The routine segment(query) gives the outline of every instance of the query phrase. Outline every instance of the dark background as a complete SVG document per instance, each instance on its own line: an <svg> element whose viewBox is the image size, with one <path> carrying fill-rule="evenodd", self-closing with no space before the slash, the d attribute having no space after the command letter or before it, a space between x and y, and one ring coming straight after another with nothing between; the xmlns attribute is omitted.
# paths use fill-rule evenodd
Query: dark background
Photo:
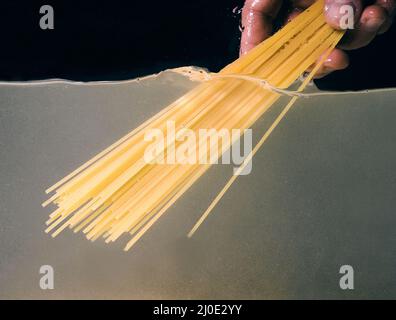
<svg viewBox="0 0 396 320"><path fill-rule="evenodd" d="M244 0L174 0L130 1L72 0L55 1L15 0L2 0L0 6L0 28L1 36L0 59L0 79L14 81L53 78L62 78L76 80L113 80L128 79L153 73L169 68L187 65L195 65L217 71L238 57L240 34L239 28L240 14L232 12L235 7L241 8ZM335 73L316 83L323 89L357 89L391 87L396 87L396 80L394 76L396 69L394 41L396 32L394 26L391 31L379 37L366 48L355 51L350 51L351 65L348 70ZM39 26L39 8L46 4L52 5L55 12L55 30L41 30Z"/></svg>

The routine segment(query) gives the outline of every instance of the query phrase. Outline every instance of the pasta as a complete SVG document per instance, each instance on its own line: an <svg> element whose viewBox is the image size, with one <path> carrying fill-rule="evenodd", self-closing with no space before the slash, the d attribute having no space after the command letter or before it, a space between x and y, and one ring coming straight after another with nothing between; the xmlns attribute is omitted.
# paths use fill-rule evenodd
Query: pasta
<svg viewBox="0 0 396 320"><path fill-rule="evenodd" d="M66 228L70 228L77 232L82 231L88 239L94 241L102 236L107 243L115 241L124 234L133 236L124 249L129 250L140 238L195 181L205 173L211 164L207 163L202 164L203 156L197 151L203 147L210 155L214 148L218 157L241 137L235 136L221 145L214 143L204 144L200 142L187 151L187 155L195 158L196 162L184 164L172 163L159 164L145 161L145 153L150 144L145 138L145 134L153 128L166 132L168 121L174 121L179 139L187 129L196 132L203 128L220 130L237 128L242 131L252 126L254 122L262 116L280 96L279 91L263 89L255 83L238 78L237 76L252 76L263 79L276 88L286 89L320 58L320 61L299 88L301 92L312 78L324 59L341 39L343 32L334 30L326 24L322 12L323 0L314 4L274 35L247 54L226 67L218 74L195 88L73 172L48 189L46 193L55 193L42 205L55 204L57 208L48 219L46 232L51 232L54 237ZM177 140L167 142L153 155L153 160L163 157L170 157L181 141ZM266 134L245 161L249 161L296 100L297 96L292 99ZM227 190L236 179L234 175L189 235L191 236Z"/></svg>

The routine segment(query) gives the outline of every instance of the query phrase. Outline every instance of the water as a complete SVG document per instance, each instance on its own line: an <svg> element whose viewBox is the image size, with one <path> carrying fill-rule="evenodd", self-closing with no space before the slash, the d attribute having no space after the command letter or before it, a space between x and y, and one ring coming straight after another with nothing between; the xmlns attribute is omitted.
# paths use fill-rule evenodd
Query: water
<svg viewBox="0 0 396 320"><path fill-rule="evenodd" d="M369 92L315 96L300 99L253 160L253 170L250 175L239 178L191 240L186 238L187 233L232 173L232 166L213 166L142 239L129 253L121 251L127 238L109 245L101 241L91 243L81 235L65 230L56 240L44 233L44 224L51 210L40 205L46 198L45 189L197 84L181 74L169 71L159 75L128 82L83 84L58 81L48 83L0 84L0 298L35 298L52 299L107 298L111 299L158 298L256 299L277 298L396 298L396 236L394 231L396 200L395 102L396 89ZM258 140L290 98L284 95L253 128L254 140ZM352 292L339 289L340 267L347 264L355 269L355 288ZM43 265L52 265L55 272L55 290L41 290L39 268Z"/></svg>

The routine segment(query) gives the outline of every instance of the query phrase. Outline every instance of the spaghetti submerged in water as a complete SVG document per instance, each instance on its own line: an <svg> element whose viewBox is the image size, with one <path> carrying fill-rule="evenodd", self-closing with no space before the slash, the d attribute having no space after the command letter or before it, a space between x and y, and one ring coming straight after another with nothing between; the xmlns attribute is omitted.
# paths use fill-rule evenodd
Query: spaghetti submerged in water
<svg viewBox="0 0 396 320"><path fill-rule="evenodd" d="M92 242L102 236L107 243L117 240L123 234L128 233L133 237L124 249L129 250L140 238L166 211L210 166L199 161L195 164L155 164L144 162L144 153L150 143L143 138L148 129L159 129L165 132L168 120L176 123L176 130L190 129L196 132L204 128L217 129L238 129L242 132L253 125L256 120L260 118L281 95L278 91L264 89L255 83L231 75L252 76L263 79L272 86L282 89L287 88L295 81L312 65L319 60L315 67L301 85L299 91L305 88L327 56L340 40L344 32L335 30L326 24L322 11L323 0L315 3L282 29L247 54L220 71L219 76L201 84L67 176L46 191L55 194L42 205L53 203L58 207L49 217L46 232L51 232L54 237L67 227L72 228L75 232L82 231ZM244 161L249 161L291 107L296 100L296 95L288 104L250 154ZM191 236L238 176L234 175L227 184L189 234ZM164 144L162 151L158 156L163 156L175 148L178 141ZM233 137L220 151L227 149L240 137ZM213 148L219 151L217 144L205 145L210 155Z"/></svg>

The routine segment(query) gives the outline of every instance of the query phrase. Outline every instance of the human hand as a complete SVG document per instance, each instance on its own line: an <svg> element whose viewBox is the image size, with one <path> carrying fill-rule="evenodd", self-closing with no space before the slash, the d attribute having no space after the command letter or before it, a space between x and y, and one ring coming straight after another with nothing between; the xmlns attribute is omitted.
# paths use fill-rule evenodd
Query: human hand
<svg viewBox="0 0 396 320"><path fill-rule="evenodd" d="M340 7L343 5L351 5L354 10L355 26L354 30L348 30L339 46L332 51L322 66L318 71L316 78L321 78L333 71L345 69L349 64L348 56L344 50L358 49L367 45L379 34L386 32L391 27L396 5L396 0L374 0L374 4L366 5L364 0L325 0L325 4L324 11L327 23L336 29L340 29ZM270 36L273 31L273 22L277 17L283 1L281 0L246 0L242 13L242 22L243 30L241 40L241 55L245 54L254 47ZM316 0L291 0L291 8L286 20L286 23L292 19L312 4Z"/></svg>

